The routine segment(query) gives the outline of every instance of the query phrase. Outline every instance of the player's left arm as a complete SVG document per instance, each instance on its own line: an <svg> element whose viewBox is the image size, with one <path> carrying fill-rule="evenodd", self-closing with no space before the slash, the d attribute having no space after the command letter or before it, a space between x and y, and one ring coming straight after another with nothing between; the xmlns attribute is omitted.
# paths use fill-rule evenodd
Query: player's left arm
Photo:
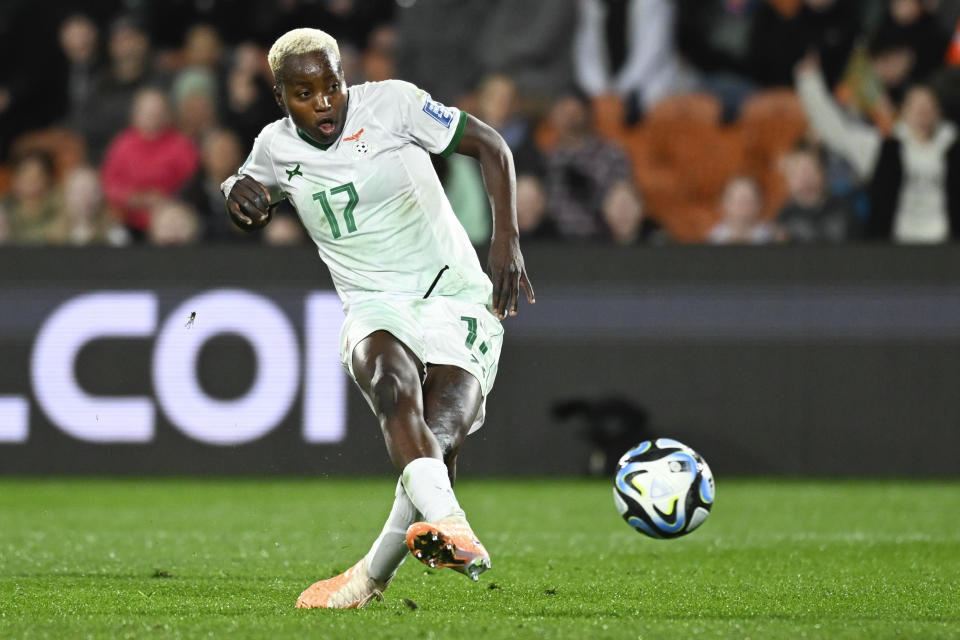
<svg viewBox="0 0 960 640"><path fill-rule="evenodd" d="M519 247L519 234L516 212L516 181L512 153L503 138L491 127L467 114L466 124L456 152L476 158L480 165L493 216L493 232L487 267L493 285L492 308L501 319L509 315L516 315L521 286L525 290L528 303L535 303L534 291L525 269L524 260Z"/></svg>

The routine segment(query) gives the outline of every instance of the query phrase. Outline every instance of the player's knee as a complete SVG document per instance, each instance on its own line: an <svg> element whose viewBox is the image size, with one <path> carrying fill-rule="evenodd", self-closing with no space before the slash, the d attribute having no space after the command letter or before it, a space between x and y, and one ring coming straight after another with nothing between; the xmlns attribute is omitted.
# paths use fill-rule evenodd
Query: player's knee
<svg viewBox="0 0 960 640"><path fill-rule="evenodd" d="M446 432L436 432L435 430L434 435L440 448L445 460L446 461L449 456L455 457L462 441L462 439L453 434Z"/></svg>
<svg viewBox="0 0 960 640"><path fill-rule="evenodd" d="M391 415L400 407L410 401L419 391L416 381L407 376L395 371L381 371L376 374L371 382L371 387L374 403L379 413L386 415Z"/></svg>

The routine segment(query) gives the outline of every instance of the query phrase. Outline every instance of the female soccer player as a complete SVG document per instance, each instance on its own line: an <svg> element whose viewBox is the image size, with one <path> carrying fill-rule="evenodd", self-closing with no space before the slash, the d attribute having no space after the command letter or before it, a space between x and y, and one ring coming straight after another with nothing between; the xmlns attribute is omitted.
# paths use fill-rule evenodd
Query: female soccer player
<svg viewBox="0 0 960 640"><path fill-rule="evenodd" d="M341 575L315 583L299 595L298 608L344 608L365 606L388 586L408 550L429 566L450 567L474 579L491 565L489 555L473 533L452 490L458 452L467 434L482 426L485 400L494 382L502 340L501 318L516 314L521 286L532 304L534 295L519 247L515 207L515 178L511 153L502 138L491 128L460 110L434 102L428 94L407 82L389 81L346 87L336 41L320 29L295 29L279 37L267 56L275 77L275 99L288 116L264 127L243 167L221 185L229 215L240 228L257 229L270 222L271 206L286 197L294 206L329 269L347 315L341 331L341 359L378 418L391 460L401 472L391 513L381 533L365 557ZM449 155L455 151L478 158L495 218L487 276L446 198L428 154Z"/></svg>

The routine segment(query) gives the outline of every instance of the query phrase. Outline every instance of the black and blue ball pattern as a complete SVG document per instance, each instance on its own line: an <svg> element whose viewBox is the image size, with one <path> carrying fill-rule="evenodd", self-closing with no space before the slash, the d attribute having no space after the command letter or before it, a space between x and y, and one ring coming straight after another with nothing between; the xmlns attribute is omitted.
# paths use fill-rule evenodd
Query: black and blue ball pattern
<svg viewBox="0 0 960 640"><path fill-rule="evenodd" d="M653 538L676 538L691 532L702 524L710 513L715 497L715 487L713 475L704 459L691 448L673 439L660 438L653 441L644 441L625 453L619 460L614 485L614 500L620 514L631 527Z"/></svg>

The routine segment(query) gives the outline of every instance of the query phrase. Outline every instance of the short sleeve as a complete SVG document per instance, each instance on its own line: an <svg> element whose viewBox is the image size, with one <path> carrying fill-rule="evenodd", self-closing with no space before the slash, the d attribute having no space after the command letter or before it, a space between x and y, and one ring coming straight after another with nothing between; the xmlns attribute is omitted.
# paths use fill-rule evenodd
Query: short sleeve
<svg viewBox="0 0 960 640"><path fill-rule="evenodd" d="M407 82L393 81L392 85L405 135L411 140L430 152L447 157L455 151L463 135L466 123L467 114L459 109L434 101L428 93Z"/></svg>
<svg viewBox="0 0 960 640"><path fill-rule="evenodd" d="M265 186L270 193L271 204L281 201L284 197L277 179L274 164L269 152L269 143L274 137L274 132L267 126L255 140L252 150L242 166L238 169L238 174L249 176Z"/></svg>

